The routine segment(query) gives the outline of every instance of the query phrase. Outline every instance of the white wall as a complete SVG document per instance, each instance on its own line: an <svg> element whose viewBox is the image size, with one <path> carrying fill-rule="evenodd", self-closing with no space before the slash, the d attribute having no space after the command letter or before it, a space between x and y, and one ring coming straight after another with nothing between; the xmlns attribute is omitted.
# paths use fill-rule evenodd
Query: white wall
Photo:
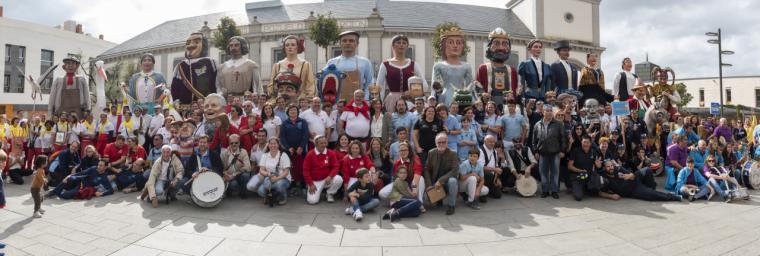
<svg viewBox="0 0 760 256"><path fill-rule="evenodd" d="M524 0L512 9L512 10L517 16L535 36L536 32L536 7L535 0Z"/></svg>
<svg viewBox="0 0 760 256"><path fill-rule="evenodd" d="M565 0L561 1L555 0L545 1L544 10L544 22L543 26L545 38L554 39L562 39L577 40L587 42L593 42L593 33L592 29L593 23L592 9L593 7L591 3L578 0ZM574 20L570 23L565 21L565 14L569 12L574 16Z"/></svg>
<svg viewBox="0 0 760 256"><path fill-rule="evenodd" d="M35 79L45 70L40 70L41 50L52 50L54 57L53 64L62 64L62 60L69 54L81 54L83 63L89 58L94 58L116 44L84 35L27 22L4 18L0 18L0 45L4 48L0 53L2 61L5 57L4 44L26 46L25 72L27 76L32 75ZM31 86L25 82L24 93L5 93L0 89L0 104L33 104L31 97ZM60 66L55 70L54 77L63 76L65 73ZM0 72L5 70L4 61L0 62ZM48 95L43 95L45 105L48 100ZM82 64L87 69L87 62Z"/></svg>
<svg viewBox="0 0 760 256"><path fill-rule="evenodd" d="M730 104L738 104L753 107L759 107L755 102L756 96L755 89L760 89L760 77L723 77L723 95L725 104L729 104L726 93L726 89L730 89L732 98ZM686 107L709 107L711 102L719 102L720 98L718 82L718 78L706 78L702 79L677 80L676 83L685 83L688 92L694 97ZM704 105L700 106L699 90L704 90Z"/></svg>

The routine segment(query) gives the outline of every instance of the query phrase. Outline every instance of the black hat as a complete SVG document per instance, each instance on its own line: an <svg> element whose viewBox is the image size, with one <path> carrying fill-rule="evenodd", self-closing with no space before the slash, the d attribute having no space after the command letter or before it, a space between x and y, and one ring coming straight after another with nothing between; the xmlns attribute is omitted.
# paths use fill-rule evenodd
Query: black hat
<svg viewBox="0 0 760 256"><path fill-rule="evenodd" d="M348 30L340 33L338 38L341 38L346 35L354 35L358 38L356 39L360 38L360 36L359 32L351 30Z"/></svg>
<svg viewBox="0 0 760 256"><path fill-rule="evenodd" d="M556 42L557 45L554 47L555 51L559 51L559 50L564 48L568 49L572 48L570 46L570 42L567 40L561 40Z"/></svg>

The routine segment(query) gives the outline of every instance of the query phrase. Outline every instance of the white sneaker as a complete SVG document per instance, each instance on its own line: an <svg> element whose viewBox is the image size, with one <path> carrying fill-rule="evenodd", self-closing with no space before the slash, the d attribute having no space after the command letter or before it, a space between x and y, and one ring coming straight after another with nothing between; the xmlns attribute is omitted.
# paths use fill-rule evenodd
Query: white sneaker
<svg viewBox="0 0 760 256"><path fill-rule="evenodd" d="M353 218L354 216L355 221L359 221L362 220L363 216L362 211L360 210L358 210L353 213Z"/></svg>
<svg viewBox="0 0 760 256"><path fill-rule="evenodd" d="M38 212L34 212L33 217L34 218L42 218L42 215Z"/></svg>
<svg viewBox="0 0 760 256"><path fill-rule="evenodd" d="M335 201L334 199L334 195L332 194L327 193L326 196L328 204L329 203L333 203Z"/></svg>
<svg viewBox="0 0 760 256"><path fill-rule="evenodd" d="M348 215L352 215L354 212L351 206L347 207L345 210L345 214Z"/></svg>

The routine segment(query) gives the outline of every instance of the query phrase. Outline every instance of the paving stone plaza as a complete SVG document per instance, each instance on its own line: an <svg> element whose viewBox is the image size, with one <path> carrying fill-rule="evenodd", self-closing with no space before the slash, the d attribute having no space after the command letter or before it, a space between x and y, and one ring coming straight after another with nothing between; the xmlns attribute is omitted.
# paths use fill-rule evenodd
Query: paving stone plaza
<svg viewBox="0 0 760 256"><path fill-rule="evenodd" d="M228 197L216 208L204 209L185 203L182 198L168 205L162 204L156 210L147 203L138 201L137 194L117 194L87 201L46 199L42 205L47 211L42 219L31 219L33 203L26 186L6 184L8 206L0 211L0 241L8 245L3 252L10 256L29 255L314 255L601 255L758 255L760 251L760 193L752 191L753 199L726 204L718 201L674 202L661 203L626 199L615 201L591 197L578 203L563 192L560 199L520 198L511 193L499 200L490 199L479 211L460 206L455 215L446 216L443 209L430 209L420 217L404 219L393 223L380 219L386 205L366 214L364 220L358 223L343 213L344 203L307 205L303 200L292 198L287 205L269 208L258 198L241 199Z"/></svg>

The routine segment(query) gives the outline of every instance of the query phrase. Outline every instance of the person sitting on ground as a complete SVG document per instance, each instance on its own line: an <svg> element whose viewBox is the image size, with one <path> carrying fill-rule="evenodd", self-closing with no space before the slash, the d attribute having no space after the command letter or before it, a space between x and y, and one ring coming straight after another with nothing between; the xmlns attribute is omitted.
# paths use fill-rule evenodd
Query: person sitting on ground
<svg viewBox="0 0 760 256"><path fill-rule="evenodd" d="M615 163L611 160L604 161L604 172L601 174L605 181L599 192L599 196L614 200L618 200L623 197L627 197L632 198L649 201L680 201L681 197L665 192L658 191L654 188L644 185L641 180L642 178L639 172L632 173L615 165Z"/></svg>
<svg viewBox="0 0 760 256"><path fill-rule="evenodd" d="M739 183L734 177L730 177L728 171L722 167L717 166L715 157L712 155L707 155L705 165L703 169L703 173L708 180L708 187L711 193L708 196L707 200L709 201L717 192L725 202L729 202L731 198L729 194L729 190L733 190L739 187Z"/></svg>
<svg viewBox="0 0 760 256"><path fill-rule="evenodd" d="M679 171L676 181L676 194L686 198L691 201L707 196L711 191L707 184L707 180L704 178L699 170L695 168L695 162L692 157L688 157L686 161L686 167L685 167Z"/></svg>
<svg viewBox="0 0 760 256"><path fill-rule="evenodd" d="M423 209L421 201L416 199L416 195L412 193L412 189L406 181L408 172L405 166L400 166L396 171L396 176L394 181L391 185L392 187L392 191L389 197L390 205L391 209L386 212L383 216L383 219L390 219L391 222L396 221L406 217L416 217L420 215Z"/></svg>
<svg viewBox="0 0 760 256"><path fill-rule="evenodd" d="M489 188L484 185L484 178L483 165L478 162L480 150L476 148L472 148L468 154L468 159L459 165L459 191L467 196L465 205L478 211L480 207L476 198L485 197L489 192Z"/></svg>
<svg viewBox="0 0 760 256"><path fill-rule="evenodd" d="M274 137L268 139L267 148L267 152L264 153L259 161L259 173L255 176L260 176L262 181L260 186L255 186L255 184L251 184L253 177L246 187L250 190L253 188L257 189L259 196L266 198L270 200L275 200L277 204L282 205L287 204L287 190L290 184L291 176L290 177L291 162L287 153L280 151L280 143L278 138ZM275 202L265 202L272 206ZM271 198L267 197L271 194Z"/></svg>
<svg viewBox="0 0 760 256"><path fill-rule="evenodd" d="M371 175L369 170L365 168L361 168L356 173L357 182L353 183L346 191L350 202L350 206L346 208L345 213L348 215L352 215L356 221L360 221L363 217L363 213L371 210L375 208L379 205L379 200L373 197L374 193L374 185L371 181Z"/></svg>
<svg viewBox="0 0 760 256"><path fill-rule="evenodd" d="M69 175L63 179L61 183L53 190L46 195L46 197L51 197L55 195L62 199L71 199L84 196L79 193L83 190L88 191L96 191L90 195L83 195L88 198L93 196L98 197L105 196L113 194L113 188L108 178L111 169L108 165L108 159L104 158L99 160L98 165L89 168L79 173Z"/></svg>
<svg viewBox="0 0 760 256"><path fill-rule="evenodd" d="M459 164L457 154L448 148L448 136L443 132L434 136L435 147L428 152L428 156L424 171L424 180L428 181L433 183L433 188L438 189L443 189L447 192L442 204L446 204L448 208L446 212L447 215L452 215L455 213L456 199L458 188ZM432 113L431 108L427 108L427 113Z"/></svg>
<svg viewBox="0 0 760 256"><path fill-rule="evenodd" d="M126 167L122 170L117 173L116 178L117 189L121 190L124 193L130 193L135 191L139 191L143 189L146 181L147 180L144 175L145 165L145 160L142 158L137 158L128 168Z"/></svg>

